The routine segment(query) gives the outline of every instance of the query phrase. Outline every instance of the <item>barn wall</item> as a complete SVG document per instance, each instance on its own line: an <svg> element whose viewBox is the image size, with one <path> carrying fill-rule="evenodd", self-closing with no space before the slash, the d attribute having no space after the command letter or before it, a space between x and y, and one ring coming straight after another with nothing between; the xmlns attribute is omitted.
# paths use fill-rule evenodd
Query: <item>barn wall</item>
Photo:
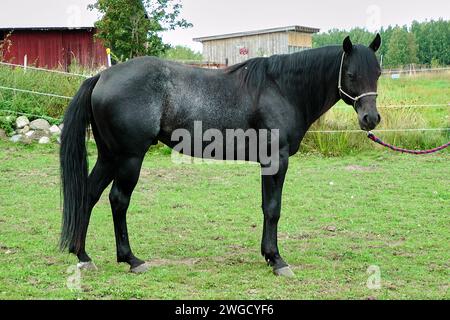
<svg viewBox="0 0 450 320"><path fill-rule="evenodd" d="M94 68L106 64L106 55L104 47L99 41L95 41L93 31L83 30L61 30L57 31L14 31L10 38L12 44L9 51L5 56L5 60L17 64L24 64L24 55L27 55L28 63L39 67L50 68L61 68L66 70L75 59L83 66Z"/></svg>
<svg viewBox="0 0 450 320"><path fill-rule="evenodd" d="M265 34L217 40L207 41L203 42L203 55L205 60L221 64L225 64L228 58L228 65L232 65L246 60L252 58L262 56L268 56L276 54L286 53L288 42L288 36L286 32L280 32L278 33ZM246 49L248 53L245 55Z"/></svg>
<svg viewBox="0 0 450 320"><path fill-rule="evenodd" d="M203 56L205 60L221 64L225 64L228 58L228 65L232 65L246 60L252 58L262 56L270 56L276 54L283 54L290 53L302 50L312 47L312 35L307 33L295 32L278 32L273 33L240 37L207 41L203 42Z"/></svg>

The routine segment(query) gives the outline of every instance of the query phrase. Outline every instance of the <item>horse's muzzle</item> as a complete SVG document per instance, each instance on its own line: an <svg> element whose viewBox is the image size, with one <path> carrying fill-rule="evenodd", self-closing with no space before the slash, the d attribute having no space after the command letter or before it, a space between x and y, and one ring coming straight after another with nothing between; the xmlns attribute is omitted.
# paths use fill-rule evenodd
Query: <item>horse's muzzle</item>
<svg viewBox="0 0 450 320"><path fill-rule="evenodd" d="M372 112L367 112L363 114L359 118L359 123L362 130L369 131L375 129L378 124L380 123L381 119L381 118L380 114L376 111L370 111Z"/></svg>

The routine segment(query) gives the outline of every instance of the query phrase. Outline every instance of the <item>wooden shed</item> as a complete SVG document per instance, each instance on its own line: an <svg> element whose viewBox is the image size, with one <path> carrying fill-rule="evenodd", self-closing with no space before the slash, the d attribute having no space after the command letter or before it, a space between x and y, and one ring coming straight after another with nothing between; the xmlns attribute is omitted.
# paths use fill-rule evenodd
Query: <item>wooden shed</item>
<svg viewBox="0 0 450 320"><path fill-rule="evenodd" d="M301 51L312 47L312 35L321 31L315 28L300 26L289 26L284 27L245 32L195 38L194 41L203 43L203 57L205 61L219 64L232 65L254 57L269 56L276 54L286 54Z"/></svg>
<svg viewBox="0 0 450 320"><path fill-rule="evenodd" d="M95 32L94 24L98 17L98 14L89 10L88 5L96 2L92 0L62 0L58 1L44 0L33 3L22 4L23 0L15 0L4 3L0 12L0 40L7 39L9 44L3 53L3 60L16 64L23 64L26 56L27 63L38 67L67 69L74 61L86 67L97 68L107 64L107 57L105 49L101 42L95 39Z"/></svg>

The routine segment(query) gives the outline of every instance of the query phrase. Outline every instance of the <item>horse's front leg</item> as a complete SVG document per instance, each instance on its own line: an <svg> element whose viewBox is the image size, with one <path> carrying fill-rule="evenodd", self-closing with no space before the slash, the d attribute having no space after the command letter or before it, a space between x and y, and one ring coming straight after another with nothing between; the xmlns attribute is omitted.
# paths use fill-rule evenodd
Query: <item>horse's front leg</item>
<svg viewBox="0 0 450 320"><path fill-rule="evenodd" d="M294 275L290 268L280 255L277 242L277 227L280 216L281 209L282 191L286 173L288 168L288 162L289 156L288 151L281 149L279 157L279 170L273 175L262 175L262 208L264 215L263 233L261 247L261 252L269 265L273 267L273 270L276 275L291 277Z"/></svg>

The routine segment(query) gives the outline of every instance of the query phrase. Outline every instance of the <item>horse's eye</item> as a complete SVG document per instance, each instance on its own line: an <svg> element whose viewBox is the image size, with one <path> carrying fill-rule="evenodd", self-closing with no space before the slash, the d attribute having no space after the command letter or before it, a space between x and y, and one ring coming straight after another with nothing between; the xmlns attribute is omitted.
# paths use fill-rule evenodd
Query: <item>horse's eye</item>
<svg viewBox="0 0 450 320"><path fill-rule="evenodd" d="M353 79L354 81L356 77L355 76L353 73L348 72L347 75L349 78L349 79L353 81Z"/></svg>

